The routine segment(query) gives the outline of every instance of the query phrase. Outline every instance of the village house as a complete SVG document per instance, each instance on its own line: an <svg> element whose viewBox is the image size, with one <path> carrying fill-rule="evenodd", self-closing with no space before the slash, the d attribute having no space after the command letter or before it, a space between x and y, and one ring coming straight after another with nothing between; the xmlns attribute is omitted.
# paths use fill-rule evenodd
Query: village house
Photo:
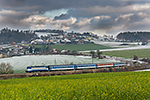
<svg viewBox="0 0 150 100"><path fill-rule="evenodd" d="M0 58L4 57L3 56L2 52L1 54L0 52Z"/></svg>

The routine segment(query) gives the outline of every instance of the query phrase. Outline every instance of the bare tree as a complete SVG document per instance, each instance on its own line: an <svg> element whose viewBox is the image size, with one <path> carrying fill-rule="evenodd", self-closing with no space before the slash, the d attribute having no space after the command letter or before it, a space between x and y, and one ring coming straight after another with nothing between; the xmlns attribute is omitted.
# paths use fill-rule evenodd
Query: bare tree
<svg viewBox="0 0 150 100"><path fill-rule="evenodd" d="M95 52L94 51L90 51L91 55L92 53L92 58L96 57L95 56Z"/></svg>
<svg viewBox="0 0 150 100"><path fill-rule="evenodd" d="M13 68L9 63L5 64L6 63L1 63L0 66L0 74L10 74L14 73Z"/></svg>
<svg viewBox="0 0 150 100"><path fill-rule="evenodd" d="M138 60L138 56L134 55L133 61L134 60Z"/></svg>
<svg viewBox="0 0 150 100"><path fill-rule="evenodd" d="M97 54L99 59L100 59L102 52L101 52L98 50L97 49Z"/></svg>
<svg viewBox="0 0 150 100"><path fill-rule="evenodd" d="M76 50L73 50L72 53L74 56L78 54Z"/></svg>
<svg viewBox="0 0 150 100"><path fill-rule="evenodd" d="M95 56L95 52L94 51L90 51L90 52L92 55L92 62L93 64L93 59Z"/></svg>

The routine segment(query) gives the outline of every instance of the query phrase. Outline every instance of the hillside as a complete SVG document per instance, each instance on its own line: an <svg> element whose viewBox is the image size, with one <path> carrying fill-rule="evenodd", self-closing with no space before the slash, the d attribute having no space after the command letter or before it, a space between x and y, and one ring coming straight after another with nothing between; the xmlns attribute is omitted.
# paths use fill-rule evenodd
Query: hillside
<svg viewBox="0 0 150 100"><path fill-rule="evenodd" d="M20 43L22 41L28 41L32 38L37 37L35 36L37 35L32 32L28 30L28 31L17 30L11 29L13 30L6 28L5 28L1 30L0 33L0 44L4 44L13 42Z"/></svg>
<svg viewBox="0 0 150 100"><path fill-rule="evenodd" d="M123 39L131 41L135 41L139 42L137 41L147 42L150 38L150 32L122 32L118 34L117 37L119 39Z"/></svg>
<svg viewBox="0 0 150 100"><path fill-rule="evenodd" d="M113 47L106 46L97 44L67 44L63 45L51 45L52 49L64 50L68 49L66 50L74 51L72 50L81 51L93 50L97 50L108 49L113 49ZM42 45L34 45L37 47L42 47Z"/></svg>

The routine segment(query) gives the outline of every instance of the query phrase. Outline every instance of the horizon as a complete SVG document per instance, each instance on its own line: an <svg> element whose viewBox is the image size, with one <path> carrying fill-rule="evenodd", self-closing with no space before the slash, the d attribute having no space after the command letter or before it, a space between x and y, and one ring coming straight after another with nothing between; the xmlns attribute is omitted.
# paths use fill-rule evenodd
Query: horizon
<svg viewBox="0 0 150 100"><path fill-rule="evenodd" d="M121 31L115 34L105 34L101 35L99 34L95 34L92 32L88 31L80 32L73 31L69 30L71 31L67 31L60 29L16 29L18 28L14 29L10 29L9 27L3 27L5 28L1 28L0 31L3 29L17 30L21 31L25 31L30 30L30 31L43 30L61 30L68 33L70 32L81 33L79 34L87 33L91 33L98 36L102 37L106 35L106 36L110 36L113 35L115 37L121 33L129 32L133 33L131 32L150 32L150 31L144 31L138 30L128 31L130 30L126 31ZM39 32L40 33L46 33L44 32ZM48 33L47 32L47 34L48 34ZM37 32L37 33L38 33L38 32Z"/></svg>

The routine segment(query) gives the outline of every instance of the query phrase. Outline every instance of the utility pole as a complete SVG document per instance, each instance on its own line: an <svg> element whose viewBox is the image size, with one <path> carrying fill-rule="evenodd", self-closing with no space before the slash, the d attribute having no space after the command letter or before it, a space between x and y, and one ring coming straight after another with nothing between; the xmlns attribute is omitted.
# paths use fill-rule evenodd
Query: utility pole
<svg viewBox="0 0 150 100"><path fill-rule="evenodd" d="M54 63L56 66L56 60L55 58Z"/></svg>

